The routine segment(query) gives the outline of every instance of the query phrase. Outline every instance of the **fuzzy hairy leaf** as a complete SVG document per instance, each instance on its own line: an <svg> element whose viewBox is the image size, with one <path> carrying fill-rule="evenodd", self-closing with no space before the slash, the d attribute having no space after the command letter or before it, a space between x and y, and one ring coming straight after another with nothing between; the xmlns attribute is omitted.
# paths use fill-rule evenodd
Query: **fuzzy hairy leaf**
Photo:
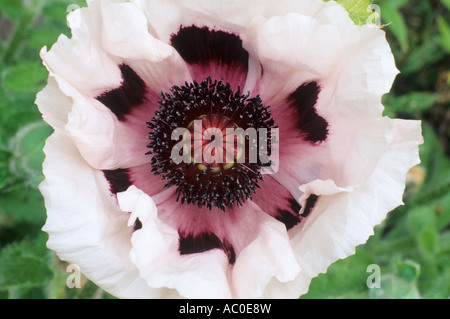
<svg viewBox="0 0 450 319"><path fill-rule="evenodd" d="M52 278L53 274L45 259L37 255L33 251L28 245L21 243L19 244L12 244L3 249L0 253L0 289L9 288L15 286L36 286L45 284Z"/></svg>

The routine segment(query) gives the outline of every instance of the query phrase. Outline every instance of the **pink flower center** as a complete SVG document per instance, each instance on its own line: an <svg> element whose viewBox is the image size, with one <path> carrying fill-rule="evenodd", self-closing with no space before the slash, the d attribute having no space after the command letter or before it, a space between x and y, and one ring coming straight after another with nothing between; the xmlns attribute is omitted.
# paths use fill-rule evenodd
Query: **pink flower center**
<svg viewBox="0 0 450 319"><path fill-rule="evenodd" d="M193 139L191 139L191 152L194 156L191 157L191 161L197 164L197 168L201 170L205 170L209 169L213 172L218 172L230 169L234 166L235 162L240 160L244 152L243 148L245 142L243 133L238 132L236 135L236 129L240 127L233 122L230 118L221 114L205 114L200 116L197 120L192 121L188 126L189 133Z"/></svg>

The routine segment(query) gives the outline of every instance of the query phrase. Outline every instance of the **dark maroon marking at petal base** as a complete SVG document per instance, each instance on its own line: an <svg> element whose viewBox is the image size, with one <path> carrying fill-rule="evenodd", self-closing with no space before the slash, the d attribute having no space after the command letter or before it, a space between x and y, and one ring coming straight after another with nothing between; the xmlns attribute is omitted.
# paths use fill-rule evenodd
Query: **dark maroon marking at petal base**
<svg viewBox="0 0 450 319"><path fill-rule="evenodd" d="M213 62L218 64L233 65L239 66L248 70L248 63L249 55L247 51L243 48L242 41L237 35L218 30L211 30L206 27L200 28L193 25L188 27L182 27L178 33L172 35L171 42L172 46L176 49L185 61L190 64L194 64L207 65Z"/></svg>
<svg viewBox="0 0 450 319"><path fill-rule="evenodd" d="M312 82L301 85L289 96L288 101L297 112L298 118L296 125L297 128L306 134L305 140L315 143L325 141L328 135L328 124L326 120L317 114L315 107L320 91L320 86L315 82Z"/></svg>
<svg viewBox="0 0 450 319"><path fill-rule="evenodd" d="M305 204L305 208L302 214L302 217L305 218L310 214L316 203L319 197L317 195L313 194L311 194L307 199Z"/></svg>
<svg viewBox="0 0 450 319"><path fill-rule="evenodd" d="M133 69L125 64L119 66L122 76L122 85L118 88L106 92L95 98L112 111L120 121L125 121L125 116L131 113L133 108L142 104L145 100L145 96L147 92L147 88L145 83Z"/></svg>
<svg viewBox="0 0 450 319"><path fill-rule="evenodd" d="M134 225L134 231L140 230L142 227L143 226L142 223L139 218L137 218Z"/></svg>
<svg viewBox="0 0 450 319"><path fill-rule="evenodd" d="M236 257L234 249L227 241L222 241L214 234L206 232L196 236L191 235L183 236L179 233L179 251L181 255L185 255L199 253L207 251L214 249L220 249L224 251L228 258L229 264L234 264L236 260Z"/></svg>
<svg viewBox="0 0 450 319"><path fill-rule="evenodd" d="M300 215L301 206L288 190L272 177L269 175L265 175L263 183L261 185L261 189L256 192L252 197L253 202L257 204L264 212L279 221L285 224L287 231L300 223L302 219Z"/></svg>
<svg viewBox="0 0 450 319"><path fill-rule="evenodd" d="M104 170L103 172L105 177L108 181L110 185L110 189L111 193L115 194L126 191L132 184L131 180L130 182L129 170L125 169L118 169L116 170Z"/></svg>
<svg viewBox="0 0 450 319"><path fill-rule="evenodd" d="M299 214L300 208L301 210L301 205L294 199L293 198L288 200L289 204L289 209L278 209L278 215L274 217L281 222L284 223L287 229L288 230L299 224L301 220L301 216Z"/></svg>

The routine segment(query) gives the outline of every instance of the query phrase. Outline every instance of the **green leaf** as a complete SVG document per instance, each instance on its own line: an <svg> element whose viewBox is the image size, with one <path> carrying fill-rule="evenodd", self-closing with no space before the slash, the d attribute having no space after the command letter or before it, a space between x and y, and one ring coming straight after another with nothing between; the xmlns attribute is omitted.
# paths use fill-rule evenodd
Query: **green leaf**
<svg viewBox="0 0 450 319"><path fill-rule="evenodd" d="M11 140L23 127L36 122L42 121L42 116L39 111L34 102L35 98L35 93L21 92L21 94L16 94L11 98L6 100L8 105L2 106L0 104L0 142L4 146L9 145ZM7 146L8 150L9 146Z"/></svg>
<svg viewBox="0 0 450 319"><path fill-rule="evenodd" d="M412 115L416 117L420 117L422 113L428 110L442 98L442 95L434 92L412 92L407 94L399 96L390 95L386 95L383 100L383 104L385 105L387 110L392 114L408 114Z"/></svg>
<svg viewBox="0 0 450 319"><path fill-rule="evenodd" d="M48 125L41 121L33 123L23 127L16 135L11 142L10 148L13 150L14 155L11 164L11 171L15 172L17 175L25 177L30 181L29 185L36 185L39 183L42 176L42 165L44 158L43 148L48 137L52 132L52 130Z"/></svg>
<svg viewBox="0 0 450 319"><path fill-rule="evenodd" d="M102 294L102 290L95 284L91 281L87 280L86 281L81 288L77 289L77 288L70 289L70 293L68 293L68 297L72 299L96 299L100 298Z"/></svg>
<svg viewBox="0 0 450 319"><path fill-rule="evenodd" d="M438 36L432 35L429 40L421 45L414 47L414 49L409 52L406 60L402 63L402 67L401 69L403 74L407 75L423 71L424 69L437 63L444 57L445 51L442 50L440 43L440 37Z"/></svg>
<svg viewBox="0 0 450 319"><path fill-rule="evenodd" d="M450 264L450 229L440 234L439 238L439 253L440 253L445 257L448 262L449 260L449 262L444 264Z"/></svg>
<svg viewBox="0 0 450 319"><path fill-rule="evenodd" d="M411 210L408 216L408 224L410 229L413 234L418 234L422 232L426 227L430 227L434 229L436 224L436 216L435 211L432 206L428 205L426 206L422 206L415 208Z"/></svg>
<svg viewBox="0 0 450 319"><path fill-rule="evenodd" d="M447 258L447 262L439 269L439 277L435 280L429 283L432 284L427 287L426 293L423 294L424 298L443 299L449 299L450 295L450 269L448 266L450 262ZM419 287L422 290L423 289Z"/></svg>
<svg viewBox="0 0 450 319"><path fill-rule="evenodd" d="M46 0L43 8L43 12L46 17L56 20L65 20L67 13L71 11L72 8L86 6L86 0Z"/></svg>
<svg viewBox="0 0 450 319"><path fill-rule="evenodd" d="M65 20L68 12L68 7L73 4L76 4L75 1L68 1L55 0L51 1L48 1L43 8L43 13L44 13L46 17L56 20Z"/></svg>
<svg viewBox="0 0 450 319"><path fill-rule="evenodd" d="M345 8L353 22L358 25L363 25L367 23L368 19L377 12L373 12L373 8L370 0L337 0L335 1ZM328 1L330 0L325 0Z"/></svg>
<svg viewBox="0 0 450 319"><path fill-rule="evenodd" d="M24 299L46 299L47 297L47 290L45 285L41 285L43 286L21 286L17 287L14 289L9 289L14 291L14 295L9 298L19 299L17 298Z"/></svg>
<svg viewBox="0 0 450 319"><path fill-rule="evenodd" d="M389 2L384 2L382 8L382 19L384 24L387 24L389 29L395 37L400 45L401 49L403 53L407 52L409 49L408 29L405 20L403 16L400 12L398 8Z"/></svg>
<svg viewBox="0 0 450 319"><path fill-rule="evenodd" d="M437 19L439 29L441 36L442 42L442 46L446 52L450 53L450 26L442 16L439 16Z"/></svg>
<svg viewBox="0 0 450 319"><path fill-rule="evenodd" d="M355 24L362 25L366 24L367 20L373 13L371 9L370 10L371 1L367 0L338 0L337 2L341 4L349 13L350 17Z"/></svg>
<svg viewBox="0 0 450 319"><path fill-rule="evenodd" d="M443 151L440 141L433 128L428 124L425 121L422 126L425 143L419 147L422 166L426 172L426 177L420 193L414 201L414 203L424 205L443 196L450 194L450 158L447 157Z"/></svg>
<svg viewBox="0 0 450 319"><path fill-rule="evenodd" d="M7 299L9 298L9 294L8 290L4 289L0 289L0 299Z"/></svg>
<svg viewBox="0 0 450 319"><path fill-rule="evenodd" d="M33 62L31 63L22 63L16 66L11 67L3 71L2 78L3 85L5 89L12 91L18 91L31 90L36 92L40 89L44 87L46 80L48 76L48 73L44 66L39 62Z"/></svg>
<svg viewBox="0 0 450 319"><path fill-rule="evenodd" d="M396 266L396 270L398 277L405 279L409 282L415 282L419 278L420 272L420 264L410 260L404 260L406 261L401 261L397 262Z"/></svg>
<svg viewBox="0 0 450 319"><path fill-rule="evenodd" d="M367 271L368 265L373 264L373 258L361 249L359 249L356 254L345 259L336 262L330 266L325 274L321 274L312 280L308 293L301 298L306 299L318 299L329 298L333 299L338 298L367 298L367 285L366 281L368 276L370 275Z"/></svg>
<svg viewBox="0 0 450 319"><path fill-rule="evenodd" d="M450 193L449 193L438 200L435 205L434 205L437 216L437 222L436 220L437 228L440 231L447 229L450 229Z"/></svg>
<svg viewBox="0 0 450 319"><path fill-rule="evenodd" d="M12 244L3 249L0 253L0 288L4 289L16 286L37 286L45 284L52 278L53 274L46 261L41 257L35 255L28 245L21 243L19 244Z"/></svg>
<svg viewBox="0 0 450 319"><path fill-rule="evenodd" d="M9 216L16 225L19 223L26 222L41 226L45 222L46 214L43 198L39 190L32 188L26 189L22 187L6 194L0 195L0 215ZM39 232L39 229L35 230Z"/></svg>
<svg viewBox="0 0 450 319"><path fill-rule="evenodd" d="M32 27L32 24L36 17L39 13L41 6L43 0L35 0L33 1L16 1L24 4L24 9L17 17L18 22L10 39L7 45L2 53L2 60L7 63L11 63L18 60L18 56L21 49L25 43L25 39L27 35L28 30Z"/></svg>
<svg viewBox="0 0 450 319"><path fill-rule="evenodd" d="M45 46L49 47L53 45L56 41L61 33L61 31L57 29L48 27L43 27L41 28L35 29L31 31L29 36L28 39L28 45L32 48L39 50L43 47Z"/></svg>
<svg viewBox="0 0 450 319"><path fill-rule="evenodd" d="M12 20L18 20L22 15L24 10L24 6L22 1L14 0L1 0L0 3L0 11L2 11Z"/></svg>
<svg viewBox="0 0 450 319"><path fill-rule="evenodd" d="M441 0L442 3L446 6L449 11L450 9L450 0Z"/></svg>
<svg viewBox="0 0 450 319"><path fill-rule="evenodd" d="M417 299L421 298L420 294L415 283L409 281L403 278L398 277L393 274L386 274L381 277L381 287L379 288L370 289L369 294L371 298L376 299Z"/></svg>
<svg viewBox="0 0 450 319"><path fill-rule="evenodd" d="M420 232L419 237L419 241L421 246L426 253L433 254L436 252L437 248L438 241L438 237L436 232L434 228L430 226L428 226Z"/></svg>

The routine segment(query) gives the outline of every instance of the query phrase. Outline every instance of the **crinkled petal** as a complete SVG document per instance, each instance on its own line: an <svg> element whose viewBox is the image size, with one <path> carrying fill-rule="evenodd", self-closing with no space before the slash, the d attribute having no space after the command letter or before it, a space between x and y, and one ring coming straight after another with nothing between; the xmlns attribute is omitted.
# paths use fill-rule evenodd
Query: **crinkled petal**
<svg viewBox="0 0 450 319"><path fill-rule="evenodd" d="M381 117L382 109L381 98L390 88L397 71L390 49L381 30L349 24L323 25L313 18L297 14L289 14L284 16L267 19L260 17L254 19L243 37L249 51L258 57L262 64L264 72L259 84L258 92L266 103L272 106L272 112L275 122L280 126L280 174L274 177L291 189L295 180L298 185L310 182L315 179L333 179L339 185L344 187L361 183L370 175L379 159L386 149L385 131L387 126L386 120ZM318 141L308 139L309 123L304 121L295 127L292 119L300 115L302 104L292 106L290 99L301 87L315 82L320 88L314 110L318 114L310 119L322 119L327 124L326 131L317 136L325 136ZM294 56L290 52L298 52ZM294 37L297 41L290 41Z"/></svg>
<svg viewBox="0 0 450 319"><path fill-rule="evenodd" d="M178 234L177 230L164 223L158 218L156 206L151 198L133 185L128 191L118 194L119 206L125 211L131 211L130 224L133 224L138 217L143 227L133 233L132 240L131 258L138 268L141 276L145 279L150 287L157 288L169 287L176 290L183 296L189 298L227 298L231 297L226 275L228 265L226 256L218 250L212 250L202 254L180 256L178 249Z"/></svg>
<svg viewBox="0 0 450 319"><path fill-rule="evenodd" d="M156 36L165 41L169 41L172 34L178 30L180 25L189 26L193 24L199 24L211 27L219 26L234 31L239 32L246 28L255 16L269 17L285 15L292 12L314 17L324 23L352 23L345 9L333 2L326 3L320 0L280 0L275 3L271 0L253 0L247 1L233 0L227 1L226 5L219 1L195 0L176 0L170 1L158 0L154 1L136 0L137 5L142 8L146 15Z"/></svg>
<svg viewBox="0 0 450 319"><path fill-rule="evenodd" d="M66 129L89 164L98 169L115 169L141 165L149 162L146 149L148 130L146 124L151 118L158 106L157 102L159 92L168 90L174 85L179 85L191 79L186 64L173 48L152 36L148 31L146 17L131 3L94 1L89 3L89 8L83 8L71 14L69 19L73 34L71 39L62 36L49 52L43 48L41 55L47 67L63 93L73 100L73 105L68 116ZM127 66L145 85L142 96L132 96L133 100L141 99L142 103L130 105L119 99L121 86L135 84L126 82L123 65ZM134 30L132 37L127 36L130 26ZM127 115L126 121L120 115ZM133 92L132 88L124 93ZM127 45L123 45L124 37Z"/></svg>
<svg viewBox="0 0 450 319"><path fill-rule="evenodd" d="M148 23L146 18L142 12L132 3L113 3L105 1L100 3L101 7L102 27L102 42L104 49L118 57L125 57L129 59L157 61L166 58L172 54L173 48L167 44L154 38L148 31ZM134 30L131 33L127 30Z"/></svg>
<svg viewBox="0 0 450 319"><path fill-rule="evenodd" d="M119 203L123 211L131 211L129 225L133 225L138 218L142 226L139 230L135 231L132 238L133 247L131 255L141 273L151 287L167 287L175 289L183 296L189 298L236 298L261 297L268 282L274 276L283 282L293 280L300 270L294 256L284 224L278 221L261 211L259 207L250 202L245 204L246 208L242 208L231 220L224 217L220 212L200 211L197 222L198 226L193 224L188 212L189 207L183 212L183 207L174 202L168 201L173 195L168 191L153 197L157 202L133 185L125 192L118 194ZM236 256L236 262L230 265L230 256L223 249L231 249ZM213 238L222 241L223 245L206 247ZM160 216L167 214L171 215L178 220L171 220L169 216ZM185 224L183 220L191 223L191 227ZM212 236L202 235L205 231ZM251 231L249 220L253 221ZM254 276L258 276L253 280L248 279ZM195 245L190 248L186 245Z"/></svg>
<svg viewBox="0 0 450 319"><path fill-rule="evenodd" d="M264 221L260 222L258 237L245 248L239 256L233 269L232 276L232 280L235 291L234 297L239 298L261 298L270 280L274 277L281 282L288 282L294 280L298 275L301 270L299 265L295 259L293 251L284 224L266 215Z"/></svg>
<svg viewBox="0 0 450 319"><path fill-rule="evenodd" d="M74 98L73 108L68 117L68 122L65 128L72 139L87 162L93 167L102 170L138 166L149 162L149 158L145 155L147 151L147 130L144 120L141 126L132 126L121 122L106 108L100 103L92 99L87 99L82 96L78 95Z"/></svg>
<svg viewBox="0 0 450 319"><path fill-rule="evenodd" d="M91 8L82 8L77 11L76 20L73 12L69 19L73 37L69 39L62 34L58 40L52 47L49 52L46 47L41 50L41 57L49 70L63 79L78 91L87 96L94 96L108 88L120 85L120 73L116 63L101 47L101 37L98 31L101 27L102 20L98 11ZM98 7L98 3L94 2L91 7Z"/></svg>
<svg viewBox="0 0 450 319"><path fill-rule="evenodd" d="M333 2L324 3L320 0L297 1L287 0L277 1L277 5L273 5L272 1L260 1L253 0L244 2L237 0L228 1L225 7L222 2L199 0L152 1L137 0L136 4L145 12L149 22L151 32L158 38L170 44L173 35L180 31L180 26L189 27L194 25L198 27L206 27L212 30L224 30L236 34L243 33L254 17L260 16L265 17L281 16L293 12L314 17L324 23L344 23L351 24L348 14L342 7ZM244 92L253 91L261 72L259 61L252 54L249 58L249 67L245 85L240 85ZM194 76L202 71L194 70Z"/></svg>
<svg viewBox="0 0 450 319"><path fill-rule="evenodd" d="M296 298L307 290L311 279L338 259L349 255L373 233L373 227L384 219L387 212L401 204L406 172L418 162L418 145L421 141L419 122L382 118L381 96L390 89L397 70L383 31L354 25L343 8L333 1L309 0L230 0L225 6L219 1L195 0L153 1L91 0L88 6L69 15L73 39L62 36L49 52L45 47L40 54L50 72L49 84L36 100L44 118L56 130L45 146L44 181L41 186L48 212L48 219L43 229L50 234L48 244L63 260L78 264L84 274L108 292L123 298L185 297L190 298ZM205 209L177 201L176 187L164 190L165 181L152 174L146 139L149 133L146 125L158 107L158 94L187 81L200 80L210 74L261 96L265 105L270 105L275 122L280 128L279 171L266 179L254 200L225 211ZM210 44L222 39L212 51L205 45L195 46L199 39ZM176 37L185 30L195 30L193 39Z"/></svg>
<svg viewBox="0 0 450 319"><path fill-rule="evenodd" d="M43 230L49 234L48 247L56 252L61 259L79 266L83 273L102 288L119 297L128 298L148 298L156 296L139 276L137 269L129 258L131 230L127 225L128 216L117 207L114 199L107 190L106 181L100 172L93 169L85 162L69 139L61 134L56 133L48 139L45 149L46 159L44 166L45 181L40 185L40 189L44 196L48 218ZM157 295L163 296L164 292Z"/></svg>
<svg viewBox="0 0 450 319"><path fill-rule="evenodd" d="M153 36L149 31L147 18L139 8L133 3L121 3L102 1L99 9L102 20L102 45L104 50L114 57L118 64L122 63L126 63L142 77L149 88L157 93L162 91L166 91L175 85L180 85L187 81L191 80L186 64L177 53L172 46ZM133 33L128 31L133 29Z"/></svg>
<svg viewBox="0 0 450 319"><path fill-rule="evenodd" d="M56 130L60 131L64 131L66 124L68 120L68 115L72 108L72 100L60 90L59 86L57 82L51 75L48 80L48 84L42 91L37 94L36 103L39 109L43 116L43 119Z"/></svg>
<svg viewBox="0 0 450 319"><path fill-rule="evenodd" d="M366 242L369 236L373 235L373 227L384 220L387 213L402 204L402 197L405 186L406 172L419 162L418 147L423 141L419 121L395 120L391 120L391 130L388 135L389 147L387 151L378 162L376 168L366 182L354 188L340 188L332 180L324 181L317 180L300 187L305 194L301 200L301 204L311 194L315 194L319 198L314 208L313 214L308 218L298 234L290 241L302 271L295 281L286 284L286 297L295 297L290 293L301 294L306 293L311 279L327 269L330 264L354 253L357 246ZM279 296L281 292L278 284L274 279L267 289L267 296Z"/></svg>

